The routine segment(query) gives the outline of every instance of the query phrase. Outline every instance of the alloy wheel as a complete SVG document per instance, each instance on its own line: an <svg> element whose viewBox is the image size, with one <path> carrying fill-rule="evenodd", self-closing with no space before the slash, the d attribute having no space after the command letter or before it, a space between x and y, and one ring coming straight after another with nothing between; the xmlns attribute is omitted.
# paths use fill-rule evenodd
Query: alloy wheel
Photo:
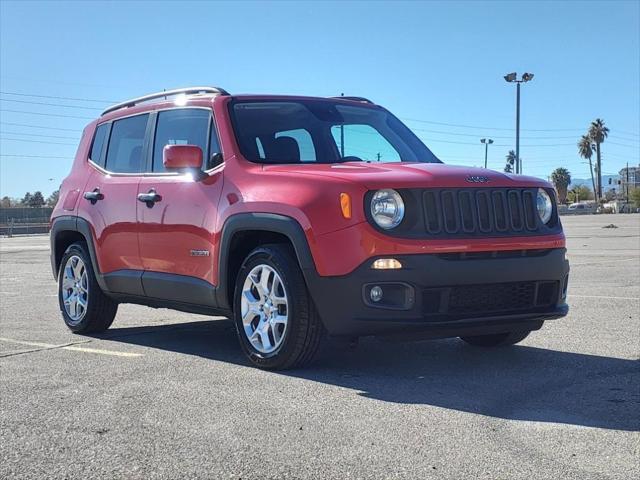
<svg viewBox="0 0 640 480"><path fill-rule="evenodd" d="M287 294L281 276L270 266L263 263L254 267L247 276L243 284L241 300L241 315L244 332L248 340L257 351L263 354L270 354L280 347L285 337L288 323L288 303Z"/></svg>
<svg viewBox="0 0 640 480"><path fill-rule="evenodd" d="M62 273L61 293L64 307L72 325L76 325L81 322L86 313L88 304L89 290L88 274L85 263L79 256L75 255L69 257L64 266Z"/></svg>

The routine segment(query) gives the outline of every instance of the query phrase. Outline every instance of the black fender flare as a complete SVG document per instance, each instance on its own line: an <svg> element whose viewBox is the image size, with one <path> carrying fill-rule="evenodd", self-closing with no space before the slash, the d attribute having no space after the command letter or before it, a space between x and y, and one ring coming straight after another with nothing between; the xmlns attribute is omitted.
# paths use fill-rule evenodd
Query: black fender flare
<svg viewBox="0 0 640 480"><path fill-rule="evenodd" d="M100 271L97 259L91 226L88 221L83 218L75 216L60 216L52 220L50 233L51 261L52 273L57 280L59 266L57 260L63 252L56 252L56 241L60 233L69 231L78 233L83 236L88 249L94 272L95 272L97 282L103 291L109 291L103 277Z"/></svg>
<svg viewBox="0 0 640 480"><path fill-rule="evenodd" d="M222 229L218 259L218 272L217 303L220 308L231 311L232 307L228 301L229 288L234 288L227 282L229 262L229 253L234 235L239 232L246 231L261 231L277 233L284 235L291 241L298 261L307 283L317 273L311 251L305 234L300 224L293 218L285 215L266 213L240 213L233 215L226 219Z"/></svg>

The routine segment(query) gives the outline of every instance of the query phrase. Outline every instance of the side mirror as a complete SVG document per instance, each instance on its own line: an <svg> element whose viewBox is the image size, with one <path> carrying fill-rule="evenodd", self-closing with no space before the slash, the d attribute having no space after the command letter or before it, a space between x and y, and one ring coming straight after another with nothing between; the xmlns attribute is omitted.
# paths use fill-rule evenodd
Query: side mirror
<svg viewBox="0 0 640 480"><path fill-rule="evenodd" d="M192 145L166 145L163 149L163 164L167 170L196 170L201 171L203 163L203 153L200 147Z"/></svg>

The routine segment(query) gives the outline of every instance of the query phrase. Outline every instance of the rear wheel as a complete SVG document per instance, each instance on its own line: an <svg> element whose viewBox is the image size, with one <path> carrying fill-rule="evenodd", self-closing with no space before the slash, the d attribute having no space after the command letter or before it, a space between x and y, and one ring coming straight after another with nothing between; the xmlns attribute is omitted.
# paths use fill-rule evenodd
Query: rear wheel
<svg viewBox="0 0 640 480"><path fill-rule="evenodd" d="M531 332L529 331L525 331L521 332L509 332L497 334L477 336L465 336L460 338L467 343L474 346L485 347L496 347L514 345L525 339Z"/></svg>
<svg viewBox="0 0 640 480"><path fill-rule="evenodd" d="M58 295L60 308L64 322L70 330L76 333L88 333L104 331L112 324L117 311L117 304L104 294L97 283L91 261L85 243L77 242L68 247L62 259L58 279Z"/></svg>
<svg viewBox="0 0 640 480"><path fill-rule="evenodd" d="M324 331L322 324L308 292L302 273L290 248L280 245L266 245L251 252L244 262L237 277L234 296L234 320L240 343L249 360L257 367L267 369L285 369L303 366L312 360L318 350Z"/></svg>

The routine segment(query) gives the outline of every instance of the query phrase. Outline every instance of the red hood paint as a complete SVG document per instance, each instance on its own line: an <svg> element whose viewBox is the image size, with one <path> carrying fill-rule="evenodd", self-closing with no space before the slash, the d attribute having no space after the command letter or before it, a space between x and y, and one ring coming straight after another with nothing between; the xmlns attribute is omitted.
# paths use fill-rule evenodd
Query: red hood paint
<svg viewBox="0 0 640 480"><path fill-rule="evenodd" d="M481 168L454 166L444 164L426 163L380 163L349 162L338 164L309 164L265 165L265 170L272 172L280 171L305 175L321 176L354 182L364 186L369 189L391 188L454 187L550 187L549 183L538 178L503 173ZM486 177L490 181L478 183L467 180L468 177Z"/></svg>

